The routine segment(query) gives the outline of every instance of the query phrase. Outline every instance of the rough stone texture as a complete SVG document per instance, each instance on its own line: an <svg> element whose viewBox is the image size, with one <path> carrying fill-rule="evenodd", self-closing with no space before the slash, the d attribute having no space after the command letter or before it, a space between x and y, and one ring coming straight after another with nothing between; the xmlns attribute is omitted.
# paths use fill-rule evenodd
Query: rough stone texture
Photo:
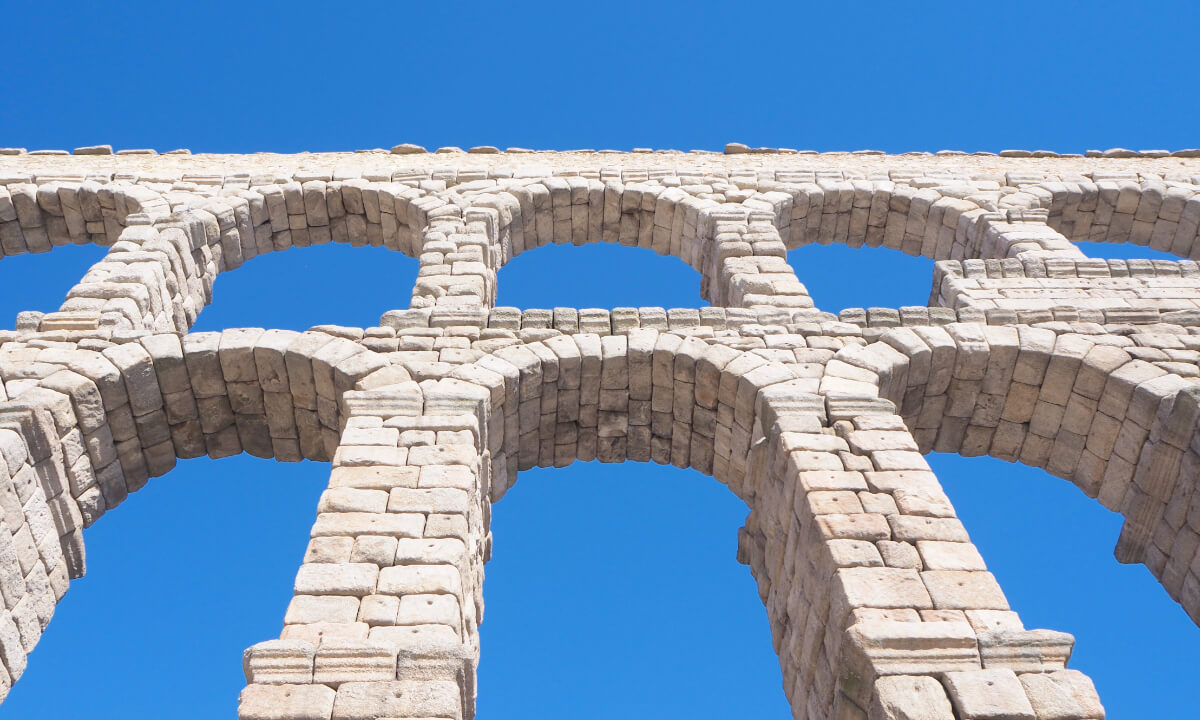
<svg viewBox="0 0 1200 720"><path fill-rule="evenodd" d="M332 463L282 633L245 651L241 718L472 718L491 511L524 469L584 460L653 462L693 468L725 484L752 508L736 549L757 580L795 717L825 719L1103 718L1103 708L1088 677L1065 668L1074 640L1067 634L1023 627L921 455L931 451L991 456L1045 468L1125 517L1117 558L1145 564L1193 618L1200 618L1200 513L1194 512L1200 463L1200 152L960 155L805 154L729 144L725 153L557 153L395 146L387 153L231 156L129 153L98 146L67 154L0 155L0 257L89 242L110 248L52 313L22 313L0 341L0 678L17 681L68 583L85 572L83 530L182 458L238 454ZM421 267L408 308L388 311L372 329L318 326L304 333L256 328L190 333L219 276L262 254L329 242L387 247L415 258ZM499 270L515 256L545 244L621 243L676 256L696 270L702 308L525 309L494 307ZM785 253L807 243L892 248L936 260L928 307L849 309L835 315L817 309ZM1072 242L1082 240L1144 244L1180 257L1176 262L1089 259Z"/></svg>
<svg viewBox="0 0 1200 720"><path fill-rule="evenodd" d="M931 677L913 676L889 676L880 678L876 683L875 696L869 715L869 720L954 720L954 713L943 689L940 683Z"/></svg>

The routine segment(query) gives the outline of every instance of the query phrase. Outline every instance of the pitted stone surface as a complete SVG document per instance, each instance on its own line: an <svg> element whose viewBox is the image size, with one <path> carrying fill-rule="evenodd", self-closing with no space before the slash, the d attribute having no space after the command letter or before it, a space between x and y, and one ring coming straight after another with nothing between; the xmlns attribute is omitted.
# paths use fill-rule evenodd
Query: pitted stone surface
<svg viewBox="0 0 1200 720"><path fill-rule="evenodd" d="M654 462L694 468L729 486L751 509L736 548L758 582L795 717L822 719L1101 718L1103 709L1088 677L1065 668L1074 639L1064 633L1024 628L921 454L934 451L998 457L1047 469L1125 517L1117 558L1145 564L1194 618L1200 618L1197 424L1200 417L1200 162L1196 153L1054 157L756 152L733 143L727 153L426 152L415 146L352 154L222 156L98 153L0 156L0 257L90 241L110 248L53 313L22 313L0 341L0 660L9 683L17 681L70 579L85 572L83 530L182 458L238 454L332 463L281 635L247 649L241 718L472 718L491 511L524 469L586 460ZM420 272L410 295L371 329L318 325L305 333L255 328L191 334L218 275L266 253L328 242L387 247L418 259ZM515 256L549 243L633 245L678 257L698 272L698 308L495 308L498 271ZM935 259L929 306L821 311L785 259L790 248L828 242L895 249ZM1180 257L1175 262L1089 259L1073 243L1082 240L1146 244Z"/></svg>

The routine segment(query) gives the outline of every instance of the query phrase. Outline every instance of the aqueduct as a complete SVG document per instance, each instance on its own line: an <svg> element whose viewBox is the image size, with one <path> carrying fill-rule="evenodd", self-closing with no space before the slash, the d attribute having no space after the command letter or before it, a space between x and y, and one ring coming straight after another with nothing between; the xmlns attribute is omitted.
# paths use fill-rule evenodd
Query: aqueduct
<svg viewBox="0 0 1200 720"><path fill-rule="evenodd" d="M85 571L84 530L182 458L234 455L331 462L331 471L280 636L247 648L241 720L472 718L491 510L523 469L587 460L652 462L694 468L726 485L751 508L737 551L757 580L795 718L851 720L1006 718L1097 720L1105 714L1089 678L1067 667L1074 639L1065 633L1024 628L921 455L932 450L1021 461L1066 479L1126 519L1116 556L1145 564L1192 617L1200 620L1200 434L1200 265L1200 162L1190 153L1125 157L1030 157L760 153L366 153L289 156L19 155L0 157L0 257L89 242L109 248L53 313L22 312L0 343L0 684L16 683L68 584ZM189 332L220 274L269 252L332 242L388 247L420 261L410 307L386 313L377 327ZM704 308L525 309L495 307L497 271L514 256L549 243L634 245L678 257L697 271ZM929 306L822 312L784 258L787 250L812 242L888 247L937 260ZM1085 257L1076 240L1143 243L1181 257L1179 261L1109 261Z"/></svg>

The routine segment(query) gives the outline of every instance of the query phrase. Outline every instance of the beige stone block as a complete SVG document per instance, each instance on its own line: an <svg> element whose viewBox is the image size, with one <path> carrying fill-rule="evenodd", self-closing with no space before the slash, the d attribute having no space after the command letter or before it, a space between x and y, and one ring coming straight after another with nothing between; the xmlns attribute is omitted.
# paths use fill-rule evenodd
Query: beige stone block
<svg viewBox="0 0 1200 720"><path fill-rule="evenodd" d="M360 512L375 513L385 512L388 501L388 494L381 490L369 490L349 488L330 488L323 493L318 504L318 513Z"/></svg>
<svg viewBox="0 0 1200 720"><path fill-rule="evenodd" d="M395 558L395 565L430 564L443 564L458 565L465 562L467 550L465 543L457 538L425 538L421 539L400 539L397 544Z"/></svg>
<svg viewBox="0 0 1200 720"><path fill-rule="evenodd" d="M367 595L362 600L357 619L362 622L372 626L387 625L395 625L400 599L392 595Z"/></svg>
<svg viewBox="0 0 1200 720"><path fill-rule="evenodd" d="M872 541L886 539L892 534L887 519L881 515L858 513L860 514L842 514L820 515L816 516L816 523L823 537L827 539L851 539Z"/></svg>
<svg viewBox="0 0 1200 720"><path fill-rule="evenodd" d="M919 570L923 569L923 563L916 547L912 544L907 542L884 540L878 540L876 545L887 567L908 568Z"/></svg>
<svg viewBox="0 0 1200 720"><path fill-rule="evenodd" d="M898 511L905 515L951 518L955 517L955 511L948 498L942 492L933 492L927 489L911 490L901 488L893 492Z"/></svg>
<svg viewBox="0 0 1200 720"><path fill-rule="evenodd" d="M814 491L806 494L805 498L809 512L813 515L838 514L863 514L863 507L855 492L847 491Z"/></svg>
<svg viewBox="0 0 1200 720"><path fill-rule="evenodd" d="M986 570L986 566L976 547L971 543L958 543L938 541L925 540L917 542L916 546L921 555L926 570L960 570L965 571Z"/></svg>
<svg viewBox="0 0 1200 720"><path fill-rule="evenodd" d="M894 515L899 513L895 500L891 494L884 493L858 492L858 498L862 505L865 512L886 515Z"/></svg>
<svg viewBox="0 0 1200 720"><path fill-rule="evenodd" d="M331 471L330 488L352 488L382 490L390 490L397 487L417 487L421 469L416 467L369 466L371 467L336 467Z"/></svg>
<svg viewBox="0 0 1200 720"><path fill-rule="evenodd" d="M392 681L388 682L348 682L338 688L332 711L332 720L375 720L388 717L405 718L433 717L460 720L462 716L461 693L457 683L446 681L429 681L423 682Z"/></svg>
<svg viewBox="0 0 1200 720"><path fill-rule="evenodd" d="M315 652L314 682L330 684L367 681L388 681L396 678L397 650L390 645L376 641L366 640L349 641L332 639L323 641Z"/></svg>
<svg viewBox="0 0 1200 720"><path fill-rule="evenodd" d="M936 518L920 516L899 515L886 518L891 526L893 539L911 542L917 542L923 540L936 540L952 542L970 542L966 531L961 522L954 518Z"/></svg>
<svg viewBox="0 0 1200 720"><path fill-rule="evenodd" d="M1010 670L979 670L964 672L947 672L942 677L942 681L959 717L974 720L1037 720L1032 707L1017 676Z"/></svg>
<svg viewBox="0 0 1200 720"><path fill-rule="evenodd" d="M412 538L421 537L426 519L424 515L417 513L366 513L340 512L340 513L320 513L312 529L313 537L331 536L386 535L401 538Z"/></svg>
<svg viewBox="0 0 1200 720"><path fill-rule="evenodd" d="M324 685L300 684L268 685L254 684L244 688L239 696L238 713L239 720L329 720L333 710L335 698L334 690Z"/></svg>
<svg viewBox="0 0 1200 720"><path fill-rule="evenodd" d="M461 595L461 577L458 569L450 565L414 565L384 568L380 573L379 584L379 592L394 595L429 594L448 594Z"/></svg>
<svg viewBox="0 0 1200 720"><path fill-rule="evenodd" d="M1069 689L1072 695L1084 708L1086 717L1090 720L1102 720L1105 716L1105 711L1098 697L1091 679L1083 673L1076 670L1060 670L1049 674L1057 683Z"/></svg>
<svg viewBox="0 0 1200 720"><path fill-rule="evenodd" d="M834 565L838 567L879 567L884 564L879 552L873 543L861 540L843 539L836 539L828 542L827 546L833 559Z"/></svg>
<svg viewBox="0 0 1200 720"><path fill-rule="evenodd" d="M798 474L799 487L806 491L829 491L836 490L863 491L868 488L861 472L845 471L805 471Z"/></svg>
<svg viewBox="0 0 1200 720"><path fill-rule="evenodd" d="M315 645L310 642L295 640L272 640L257 644L247 649L243 656L243 666L247 682L251 684L307 684L312 682Z"/></svg>
<svg viewBox="0 0 1200 720"><path fill-rule="evenodd" d="M1088 714L1086 710L1069 688L1057 683L1050 674L1036 673L1027 673L1017 676L1032 707L1037 720L1083 720L1096 717Z"/></svg>
<svg viewBox="0 0 1200 720"><path fill-rule="evenodd" d="M1008 603L993 575L988 571L928 570L921 573L921 578L928 590L936 609L984 609L1005 610L1009 609Z"/></svg>
<svg viewBox="0 0 1200 720"><path fill-rule="evenodd" d="M285 624L301 624L321 622L352 623L357 619L360 601L357 597L338 595L296 595L290 602L284 618Z"/></svg>
<svg viewBox="0 0 1200 720"><path fill-rule="evenodd" d="M980 651L985 668L1005 668L1020 672L1044 672L1064 669L1073 649L1074 639L1070 634L1049 630L1002 629L979 632Z"/></svg>
<svg viewBox="0 0 1200 720"><path fill-rule="evenodd" d="M396 625L416 625L439 624L450 626L457 631L461 624L461 612L457 597L446 594L435 594L419 595L406 595L400 599Z"/></svg>
<svg viewBox="0 0 1200 720"><path fill-rule="evenodd" d="M445 514L465 514L469 511L470 503L468 493L454 488L392 488L387 503L387 512L419 512Z"/></svg>
<svg viewBox="0 0 1200 720"><path fill-rule="evenodd" d="M876 470L885 471L928 470L928 465L924 458L919 452L902 450L883 450L869 453Z"/></svg>
<svg viewBox="0 0 1200 720"><path fill-rule="evenodd" d="M380 568L372 564L357 563L322 564L307 563L301 566L296 578L295 585L297 594L316 595L349 595L362 596L374 591Z"/></svg>
<svg viewBox="0 0 1200 720"><path fill-rule="evenodd" d="M875 684L875 690L867 720L954 720L954 714L944 689L936 679L930 677L914 676L886 676L878 679Z"/></svg>
<svg viewBox="0 0 1200 720"><path fill-rule="evenodd" d="M286 625L281 635L282 640L299 640L317 644L327 639L365 640L371 628L365 623L358 622L350 623L319 622L294 625Z"/></svg>
<svg viewBox="0 0 1200 720"><path fill-rule="evenodd" d="M382 626L371 628L370 639L388 643L400 649L402 656L439 655L443 656L455 652L461 645L461 641L454 629L446 625L409 625L405 626Z"/></svg>
<svg viewBox="0 0 1200 720"><path fill-rule="evenodd" d="M393 565L396 552L397 538L388 536L363 535L355 538L349 562L358 563L369 563L383 567Z"/></svg>
<svg viewBox="0 0 1200 720"><path fill-rule="evenodd" d="M1018 614L1012 611L996 610L966 610L965 614L972 627L980 634L996 631L1017 631L1024 630L1024 626Z"/></svg>
<svg viewBox="0 0 1200 720"><path fill-rule="evenodd" d="M340 563L349 562L355 538L343 536L329 536L327 537L313 537L310 541L304 557L304 563Z"/></svg>
<svg viewBox="0 0 1200 720"><path fill-rule="evenodd" d="M435 465L462 465L470 467L478 463L479 453L472 445L437 445L433 446L414 447L408 452L407 463L414 466Z"/></svg>
<svg viewBox="0 0 1200 720"><path fill-rule="evenodd" d="M933 606L928 593L916 570L892 568L841 568L835 574L835 587L844 597L849 607L902 608L929 608Z"/></svg>
<svg viewBox="0 0 1200 720"><path fill-rule="evenodd" d="M877 620L872 622L859 623L848 629L849 656L860 671L875 675L902 675L979 669L980 662L974 633L965 622L914 622Z"/></svg>

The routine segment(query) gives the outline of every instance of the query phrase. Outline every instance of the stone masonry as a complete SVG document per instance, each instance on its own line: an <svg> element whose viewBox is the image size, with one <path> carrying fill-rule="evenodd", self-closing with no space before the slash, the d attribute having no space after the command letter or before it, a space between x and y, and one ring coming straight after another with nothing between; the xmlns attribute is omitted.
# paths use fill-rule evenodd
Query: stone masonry
<svg viewBox="0 0 1200 720"><path fill-rule="evenodd" d="M931 450L993 456L1047 469L1125 517L1117 559L1145 564L1195 620L1200 613L1200 220L1200 152L916 154L758 152L733 143L725 153L424 151L414 146L349 154L221 156L82 148L75 153L0 151L0 257L90 242L109 248L53 313L22 312L0 342L0 691L17 681L68 583L85 572L83 530L181 458L235 455L332 463L281 634L246 649L240 720L470 719L473 715L491 508L527 467L646 460L696 469L727 485L751 509L736 548L758 583L794 716L811 720L1099 720L1105 713L1089 678L1067 667L1074 639L1063 632L1024 628L922 456ZM386 312L377 327L189 332L221 274L267 253L329 242L386 247L418 259L420 271L406 308ZM692 308L495 308L498 272L511 258L544 244L620 243L678 257L698 272L700 301ZM937 260L928 306L821 312L785 258L786 251L812 242L891 248ZM1086 257L1073 240L1146 243L1181 259L1112 261Z"/></svg>

